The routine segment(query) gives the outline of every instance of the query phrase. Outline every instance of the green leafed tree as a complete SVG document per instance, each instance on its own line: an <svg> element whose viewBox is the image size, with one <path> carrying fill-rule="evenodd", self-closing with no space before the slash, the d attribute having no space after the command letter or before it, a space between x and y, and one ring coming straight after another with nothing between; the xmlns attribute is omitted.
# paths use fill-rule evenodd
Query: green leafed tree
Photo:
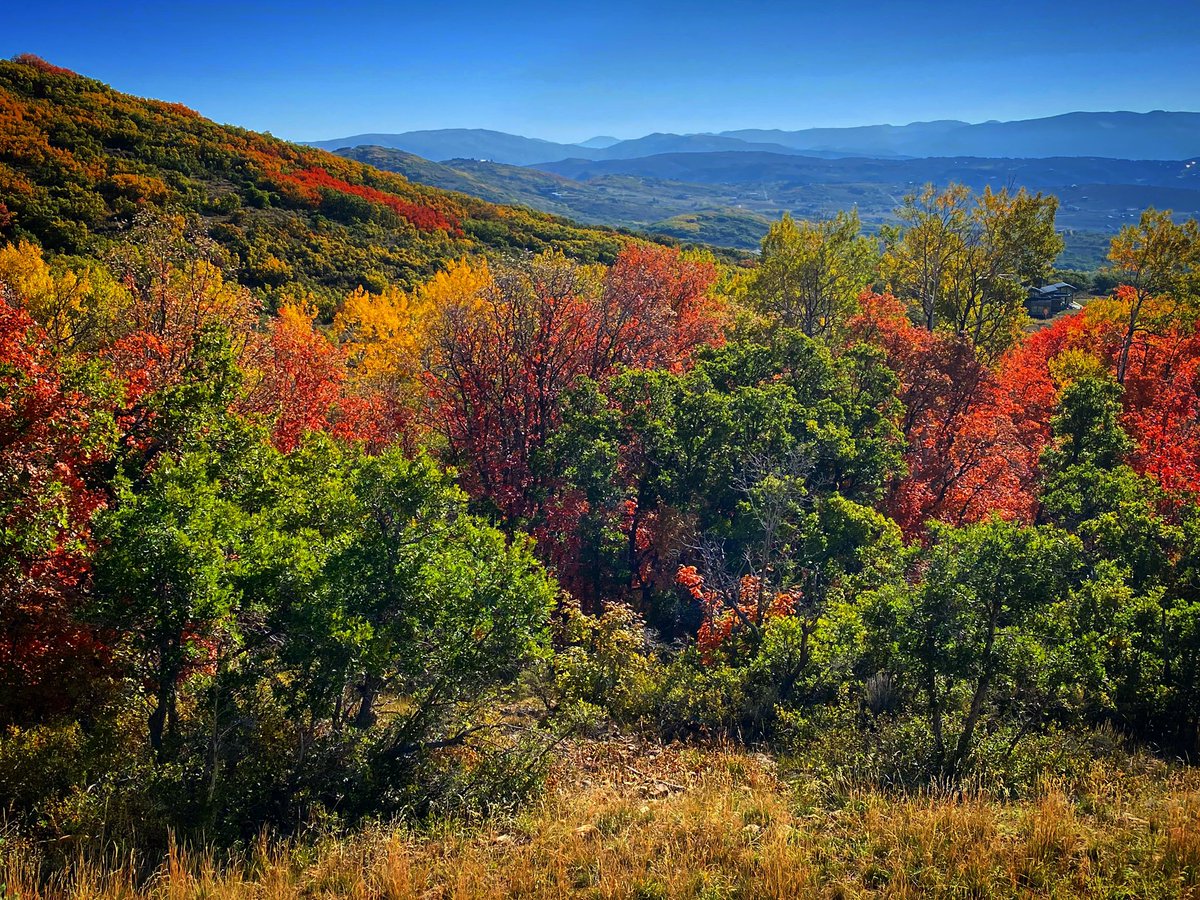
<svg viewBox="0 0 1200 900"><path fill-rule="evenodd" d="M1074 666L1063 654L1070 647L1060 639L1069 621L1069 588L1079 560L1079 542L1067 533L1051 527L1029 527L993 520L959 529L935 526L930 546L919 563L920 581L905 593L899 618L899 644L930 729L933 768L948 778L958 778L969 769L979 734L1000 722L1006 711L1032 706L1027 715L1037 715L1070 680Z"/></svg>
<svg viewBox="0 0 1200 900"><path fill-rule="evenodd" d="M148 742L162 756L168 742L178 736L180 683L192 667L208 663L214 650L234 636L241 597L237 585L238 549L246 516L238 504L224 495L204 453L188 453L179 458L164 458L141 486L123 485L117 492L116 508L101 516L98 531L102 544L95 560L98 591L93 613L100 623L121 633L124 648L136 673L148 684L150 710L148 718Z"/></svg>
<svg viewBox="0 0 1200 900"><path fill-rule="evenodd" d="M859 294L872 282L878 260L874 242L862 234L860 220L856 212L840 212L832 218L814 222L793 220L789 214L773 224L763 240L761 262L746 290L752 305L787 327L801 329L807 336L829 339L854 312Z"/></svg>
<svg viewBox="0 0 1200 900"><path fill-rule="evenodd" d="M993 360L1014 344L1026 319L1024 307L1025 287L1046 277L1064 245L1055 228L1056 198L1021 190L1011 195L1006 188L994 193L989 187L975 198L965 186L955 184L941 191L928 184L918 193L907 196L897 213L903 225L882 257L881 272L898 297L909 303L913 318L930 330L947 330L969 343L983 358Z"/></svg>
<svg viewBox="0 0 1200 900"><path fill-rule="evenodd" d="M1191 753L1200 745L1200 714L1195 707L1200 690L1200 603L1197 599L1200 532L1194 507L1173 508L1154 479L1136 472L1125 460L1134 444L1120 424L1122 389L1111 376L1090 375L1074 379L1064 387L1053 421L1053 440L1041 456L1043 473L1042 518L1073 531L1081 539L1090 576L1078 587L1077 634L1092 635L1103 680L1093 694L1096 715L1110 718L1121 727Z"/></svg>

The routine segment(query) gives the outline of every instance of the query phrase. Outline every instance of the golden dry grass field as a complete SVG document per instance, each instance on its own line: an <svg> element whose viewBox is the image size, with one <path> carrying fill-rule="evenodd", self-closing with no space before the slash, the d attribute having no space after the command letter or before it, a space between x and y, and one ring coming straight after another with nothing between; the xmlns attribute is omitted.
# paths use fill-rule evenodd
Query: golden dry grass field
<svg viewBox="0 0 1200 900"><path fill-rule="evenodd" d="M556 764L543 798L517 816L478 825L448 824L415 830L379 828L313 845L262 845L220 863L204 851L176 848L149 879L136 877L134 860L84 858L47 879L36 874L42 850L10 837L0 844L0 897L40 898L263 898L526 898L1065 897L1200 897L1200 773L1137 757L1121 768L1099 763L1081 784L1045 784L1036 798L1006 803L981 793L951 796L897 795L856 788L833 791L801 776L783 777L774 759L737 750L661 747L613 740L575 743Z"/></svg>

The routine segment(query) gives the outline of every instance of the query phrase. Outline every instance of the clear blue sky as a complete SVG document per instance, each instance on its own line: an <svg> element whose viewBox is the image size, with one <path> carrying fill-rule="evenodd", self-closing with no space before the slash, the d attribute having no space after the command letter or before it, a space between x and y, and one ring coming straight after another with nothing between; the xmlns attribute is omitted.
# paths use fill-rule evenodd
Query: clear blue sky
<svg viewBox="0 0 1200 900"><path fill-rule="evenodd" d="M346 2L341 4L220 2L105 3L98 0L2 0L0 56L31 52L131 93L182 102L212 118L293 139L333 138L356 133L448 127L483 127L557 140L581 140L599 133L631 138L652 131L695 132L751 127L797 128L954 118L976 121L1033 117L1075 110L1200 109L1200 0L956 0L949 2L862 0L809 2L605 0L586 2Z"/></svg>

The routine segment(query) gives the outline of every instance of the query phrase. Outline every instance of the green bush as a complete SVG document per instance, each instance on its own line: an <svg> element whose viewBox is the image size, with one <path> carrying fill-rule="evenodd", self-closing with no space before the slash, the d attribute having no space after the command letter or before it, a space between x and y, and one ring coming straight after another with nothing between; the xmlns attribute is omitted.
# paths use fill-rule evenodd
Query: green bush
<svg viewBox="0 0 1200 900"><path fill-rule="evenodd" d="M695 648L689 648L672 660L665 670L656 697L658 727L663 735L669 738L682 738L692 736L742 736L742 727L746 717L747 697L747 670L724 664L706 664Z"/></svg>
<svg viewBox="0 0 1200 900"><path fill-rule="evenodd" d="M561 713L585 720L588 710L601 711L615 722L624 725L647 725L654 715L654 700L662 675L662 668L657 649L648 638L645 626L640 617L626 606L615 604L598 617L586 616L574 605L564 606L555 637L556 652L548 663L539 688L547 704Z"/></svg>

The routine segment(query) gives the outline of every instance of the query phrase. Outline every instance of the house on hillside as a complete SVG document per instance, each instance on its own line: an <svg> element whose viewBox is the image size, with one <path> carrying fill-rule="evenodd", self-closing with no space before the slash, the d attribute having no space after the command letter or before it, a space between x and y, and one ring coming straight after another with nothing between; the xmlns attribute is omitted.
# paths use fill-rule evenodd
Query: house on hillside
<svg viewBox="0 0 1200 900"><path fill-rule="evenodd" d="M1038 287L1032 286L1028 288L1026 303L1027 312L1031 317L1045 319L1069 308L1079 289L1069 284L1060 281L1055 283Z"/></svg>

